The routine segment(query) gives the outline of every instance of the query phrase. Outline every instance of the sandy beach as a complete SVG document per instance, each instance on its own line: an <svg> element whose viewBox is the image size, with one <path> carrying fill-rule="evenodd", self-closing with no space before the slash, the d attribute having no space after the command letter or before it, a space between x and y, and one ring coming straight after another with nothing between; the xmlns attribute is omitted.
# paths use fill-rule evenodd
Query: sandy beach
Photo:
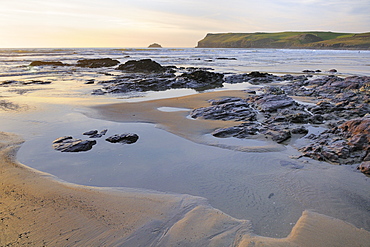
<svg viewBox="0 0 370 247"><path fill-rule="evenodd" d="M16 153L23 141L18 135L1 132L1 192L0 215L1 219L0 246L202 246L367 246L370 241L370 232L357 228L349 223L320 214L305 210L288 237L279 239L263 237L254 234L250 222L233 218L210 206L206 199L192 196L124 188L101 188L75 185L61 181L51 175L37 171L17 162ZM146 121L159 124L178 135L194 139L197 135L215 127L228 126L227 122L216 122L185 120L184 113L176 112L158 114L158 107L171 107L192 108L206 104L208 99L224 96L236 96L242 92L232 91L225 93L220 92L138 103L123 103L111 105L101 105L95 107L94 117L108 118L109 120ZM174 125L182 118L183 125Z"/></svg>
<svg viewBox="0 0 370 247"><path fill-rule="evenodd" d="M0 246L192 246L290 246L294 247L341 246L369 246L370 236L368 177L356 169L356 164L336 165L302 156L297 147L307 141L301 133L282 143L274 141L267 135L254 135L244 139L233 137L219 138L211 134L214 130L236 126L243 122L235 120L214 120L190 117L193 109L211 106L210 101L235 97L244 99L262 94L265 85L278 86L286 83L276 75L267 75L272 81L250 84L255 78L243 79L242 73L255 68L268 70L275 61L290 61L285 53L267 50L242 54L237 50L225 50L225 57L238 57L234 60L216 59L220 55L210 50L167 50L172 54L163 56L152 50L92 50L87 54L85 50L76 49L63 51L32 51L24 53L9 52L9 57L4 56L0 97ZM113 56L123 63L132 58L148 58L147 51L166 65L185 66L170 78L162 77L161 82L171 83L189 81L180 76L204 64L212 56L216 70L230 76L224 83L224 88L214 88L203 91L189 88L192 83L182 88L145 89L147 82L157 85L157 75L128 74L112 68L83 68L76 66L28 66L33 59L48 60L50 54L70 65L83 57ZM96 141L96 145L90 151L75 153L63 153L52 148L54 139L67 135ZM312 78L299 72L307 66L306 62L293 65L302 58L302 53L291 50L293 61L273 68L280 75L288 71L294 74L292 81ZM139 140L132 145L110 143L105 140L109 136L129 132L138 134ZM245 69L245 63L252 60L243 55L270 58L270 52L281 54L273 61ZM109 131L105 137L94 139L82 133L93 129ZM357 73L357 68L349 71L348 63L339 61L336 65L344 72L343 77ZM326 126L306 123L309 133L319 134ZM294 95L294 100L314 105L316 101L306 95ZM325 64L338 54L323 52L328 57L319 59L320 64ZM347 57L357 56L361 65L367 56L347 52ZM131 91L124 87L138 82L143 82ZM256 122L269 117L257 113ZM359 70L366 74L368 69L363 66ZM214 74L201 70L212 78Z"/></svg>

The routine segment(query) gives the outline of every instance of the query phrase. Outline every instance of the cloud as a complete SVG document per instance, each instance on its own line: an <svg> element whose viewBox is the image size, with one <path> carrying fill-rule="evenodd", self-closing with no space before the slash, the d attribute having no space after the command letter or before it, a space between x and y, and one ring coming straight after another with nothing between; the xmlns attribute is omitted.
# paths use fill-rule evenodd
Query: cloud
<svg viewBox="0 0 370 247"><path fill-rule="evenodd" d="M355 0L351 1L337 0L261 0L257 1L247 0L205 0L201 1L189 0L90 0L16 0L8 1L0 0L0 34L2 38L0 45L20 43L32 40L36 43L45 40L58 40L59 45L64 36L68 45L74 40L81 45L84 38L91 43L92 39L96 39L96 45L107 46L136 46L141 39L146 45L148 37L153 38L172 40L174 46L183 45L186 39L189 43L192 47L197 40L190 43L190 38L196 39L202 38L207 32L241 32L302 30L325 30L355 32L366 32L370 26L370 5L367 0ZM171 35L176 35L178 43Z"/></svg>

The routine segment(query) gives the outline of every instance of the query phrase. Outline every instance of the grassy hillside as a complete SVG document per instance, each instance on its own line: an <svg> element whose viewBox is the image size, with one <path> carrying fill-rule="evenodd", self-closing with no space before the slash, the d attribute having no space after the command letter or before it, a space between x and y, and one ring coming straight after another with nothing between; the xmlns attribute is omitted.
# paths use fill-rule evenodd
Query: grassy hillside
<svg viewBox="0 0 370 247"><path fill-rule="evenodd" d="M327 49L370 49L370 33L360 33L362 34L346 33L322 32L313 31L311 32L290 32L268 33L229 33L207 34L205 38L198 42L198 48L311 48L320 49L318 48Z"/></svg>

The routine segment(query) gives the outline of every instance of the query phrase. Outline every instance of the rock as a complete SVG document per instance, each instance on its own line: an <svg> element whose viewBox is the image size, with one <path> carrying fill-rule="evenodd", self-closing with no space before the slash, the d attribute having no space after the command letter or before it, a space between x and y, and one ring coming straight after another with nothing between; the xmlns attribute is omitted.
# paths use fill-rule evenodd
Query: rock
<svg viewBox="0 0 370 247"><path fill-rule="evenodd" d="M370 161L364 161L366 162L362 162L357 168L359 170L363 173L366 174L370 175Z"/></svg>
<svg viewBox="0 0 370 247"><path fill-rule="evenodd" d="M259 99L255 102L257 106L257 110L258 109L265 112L272 112L285 107L292 106L295 102L293 99L285 95L264 95Z"/></svg>
<svg viewBox="0 0 370 247"><path fill-rule="evenodd" d="M63 152L79 152L91 150L93 146L93 145L97 144L95 140L88 140L74 139L73 137L69 136L64 136L66 137L61 137L53 141L53 145L52 145L55 150Z"/></svg>
<svg viewBox="0 0 370 247"><path fill-rule="evenodd" d="M231 58L223 57L219 57L215 59L220 60L238 60L235 58Z"/></svg>
<svg viewBox="0 0 370 247"><path fill-rule="evenodd" d="M338 72L337 71L336 69L330 69L329 72L334 73Z"/></svg>
<svg viewBox="0 0 370 247"><path fill-rule="evenodd" d="M31 62L29 66L68 66L68 64L65 64L59 61L34 61L32 62Z"/></svg>
<svg viewBox="0 0 370 247"><path fill-rule="evenodd" d="M136 134L130 133L126 133L124 134L120 134L122 135L116 134L107 138L106 141L113 143L134 144L139 138L140 137Z"/></svg>
<svg viewBox="0 0 370 247"><path fill-rule="evenodd" d="M94 84L95 80L96 79L90 79L86 81L85 84Z"/></svg>
<svg viewBox="0 0 370 247"><path fill-rule="evenodd" d="M272 137L272 140L278 143L281 143L291 138L291 132L288 130L279 130L277 131L269 131L265 134L273 136Z"/></svg>
<svg viewBox="0 0 370 247"><path fill-rule="evenodd" d="M152 43L154 44L151 44L147 47L150 48L162 48L162 46L156 43Z"/></svg>
<svg viewBox="0 0 370 247"><path fill-rule="evenodd" d="M314 70L304 70L301 72L306 73L316 73L316 71ZM320 72L321 72L321 71L320 70Z"/></svg>
<svg viewBox="0 0 370 247"><path fill-rule="evenodd" d="M233 137L240 138L247 138L253 135L257 135L257 134L260 130L258 127L259 124L255 122L247 122L240 125L226 128L222 128L214 130L211 134L216 137L221 138Z"/></svg>
<svg viewBox="0 0 370 247"><path fill-rule="evenodd" d="M114 60L110 58L102 58L100 59L88 59L78 60L77 62L77 66L82 67L94 68L109 67L115 66L120 63L118 60Z"/></svg>
<svg viewBox="0 0 370 247"><path fill-rule="evenodd" d="M88 136L97 134L98 132L98 130L93 130L85 132L84 131L83 135L88 135Z"/></svg>
<svg viewBox="0 0 370 247"><path fill-rule="evenodd" d="M83 133L83 135L88 135L90 139L91 138L100 138L104 135L105 135L108 130L106 129L102 130L99 134L98 131L99 130L94 130L88 131Z"/></svg>
<svg viewBox="0 0 370 247"><path fill-rule="evenodd" d="M127 72L148 73L161 73L165 72L165 68L163 67L158 63L149 59L144 59L142 60L137 60L139 61L133 60L128 61L124 64L122 64L116 69L121 70Z"/></svg>
<svg viewBox="0 0 370 247"><path fill-rule="evenodd" d="M195 109L190 112L190 116L193 118L203 117L204 119L221 120L228 121L226 120L245 121L251 121L255 120L257 114L244 99L238 98L227 98L220 101L212 101L212 106Z"/></svg>
<svg viewBox="0 0 370 247"><path fill-rule="evenodd" d="M204 90L218 87L222 87L223 85L224 80L223 79L224 75L223 74L211 72L203 70L198 70L188 73L184 73L178 77L177 77L175 81L171 83L171 87L174 88L191 88L199 90Z"/></svg>
<svg viewBox="0 0 370 247"><path fill-rule="evenodd" d="M225 82L233 84L238 83L248 82L254 85L257 85L265 83L269 83L283 80L283 78L272 74L266 73L262 73L257 71L253 71L253 72L245 74L230 75L230 76L225 77Z"/></svg>

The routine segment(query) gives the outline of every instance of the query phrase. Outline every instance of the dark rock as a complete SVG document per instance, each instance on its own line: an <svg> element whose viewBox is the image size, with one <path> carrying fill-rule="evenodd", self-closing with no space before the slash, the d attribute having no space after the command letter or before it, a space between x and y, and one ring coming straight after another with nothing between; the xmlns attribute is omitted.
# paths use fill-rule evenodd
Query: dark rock
<svg viewBox="0 0 370 247"><path fill-rule="evenodd" d="M311 144L301 148L300 150L304 155L312 158L336 163L349 164L357 163L365 160L368 155L370 150L369 146L370 134L370 119L366 118L360 118L347 121L342 124L338 127L334 127L317 135L312 135L308 137L312 140Z"/></svg>
<svg viewBox="0 0 370 247"><path fill-rule="evenodd" d="M290 106L292 106L295 102L293 99L285 95L264 95L264 96L256 101L257 109L258 109L265 112L272 112L277 110L278 109Z"/></svg>
<svg viewBox="0 0 370 247"><path fill-rule="evenodd" d="M192 118L196 118L203 117L204 119L223 120L228 121L226 120L245 121L253 121L256 117L256 113L245 100L238 98L227 98L220 101L213 101L212 104L213 106L199 108L191 111L190 115Z"/></svg>
<svg viewBox="0 0 370 247"><path fill-rule="evenodd" d="M257 122L247 122L240 125L226 128L223 128L217 129L211 133L214 136L220 138L234 137L239 138L249 138L250 136L257 135L260 130L259 127L259 123Z"/></svg>
<svg viewBox="0 0 370 247"><path fill-rule="evenodd" d="M269 131L265 134L272 136L272 140L278 143L281 143L291 138L291 132L288 130L280 130L276 131Z"/></svg>
<svg viewBox="0 0 370 247"><path fill-rule="evenodd" d="M83 135L88 135L88 136L97 134L98 132L98 130L93 130L85 132L84 131Z"/></svg>
<svg viewBox="0 0 370 247"><path fill-rule="evenodd" d="M114 60L110 58L102 58L100 59L88 59L78 60L77 62L77 66L82 67L94 68L109 67L115 66L120 63L118 60Z"/></svg>
<svg viewBox="0 0 370 247"><path fill-rule="evenodd" d="M370 175L370 161L364 161L366 162L362 162L357 168L359 170L363 173L366 174Z"/></svg>
<svg viewBox="0 0 370 247"><path fill-rule="evenodd" d="M104 135L105 135L108 130L106 129L102 130L100 133L96 130L94 130L88 131L83 133L83 135L88 135L90 139L91 138L100 138Z"/></svg>
<svg viewBox="0 0 370 247"><path fill-rule="evenodd" d="M238 60L235 58L231 58L223 57L219 57L215 59L220 60Z"/></svg>
<svg viewBox="0 0 370 247"><path fill-rule="evenodd" d="M316 114L308 118L308 121L313 124L322 124L324 122L324 118L323 116L319 114Z"/></svg>
<svg viewBox="0 0 370 247"><path fill-rule="evenodd" d="M142 60L137 60L139 61L133 60L128 61L124 64L122 64L116 69L121 70L127 72L148 73L163 73L166 69L163 67L158 63L149 59L144 59Z"/></svg>
<svg viewBox="0 0 370 247"><path fill-rule="evenodd" d="M301 127L292 128L291 133L294 134L301 134L305 135L308 134L309 131L303 126L299 126Z"/></svg>
<svg viewBox="0 0 370 247"><path fill-rule="evenodd" d="M59 61L34 61L32 62L31 62L29 66L68 66L68 64L65 64Z"/></svg>
<svg viewBox="0 0 370 247"><path fill-rule="evenodd" d="M253 72L246 74L242 74L232 75L225 77L225 82L232 84L239 83L248 82L254 85L257 85L266 83L270 83L278 81L283 81L283 78L280 77L272 74L266 73L262 73L257 71L253 71Z"/></svg>
<svg viewBox="0 0 370 247"><path fill-rule="evenodd" d="M281 87L275 86L265 86L262 90L264 94L269 94L278 95L285 94L285 92Z"/></svg>
<svg viewBox="0 0 370 247"><path fill-rule="evenodd" d="M139 138L140 137L136 134L130 133L126 133L124 134L120 134L122 135L116 134L107 138L106 141L113 143L131 144L135 143Z"/></svg>
<svg viewBox="0 0 370 247"><path fill-rule="evenodd" d="M96 79L90 79L86 81L85 84L94 84L95 80Z"/></svg>
<svg viewBox="0 0 370 247"><path fill-rule="evenodd" d="M336 69L330 69L329 72L334 73L338 72L337 71Z"/></svg>
<svg viewBox="0 0 370 247"><path fill-rule="evenodd" d="M55 150L63 152L79 152L91 150L94 145L96 144L96 140L88 140L74 139L73 137L69 136L64 136L66 137L61 137L53 141L53 145L52 145Z"/></svg>
<svg viewBox="0 0 370 247"><path fill-rule="evenodd" d="M211 72L203 70L198 70L188 73L184 73L178 77L177 77L175 81L171 83L171 87L174 88L191 88L200 90L204 90L213 88L222 87L223 85L224 80L223 79L224 75L223 74Z"/></svg>

